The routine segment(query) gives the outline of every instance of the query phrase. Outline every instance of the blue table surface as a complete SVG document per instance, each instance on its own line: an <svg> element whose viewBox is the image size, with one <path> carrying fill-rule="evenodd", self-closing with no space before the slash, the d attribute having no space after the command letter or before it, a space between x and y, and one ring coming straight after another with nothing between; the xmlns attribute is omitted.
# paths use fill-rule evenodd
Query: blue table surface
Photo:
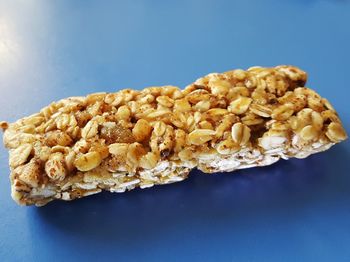
<svg viewBox="0 0 350 262"><path fill-rule="evenodd" d="M24 1L0 0L0 120L12 121L35 112L52 101L67 97L102 91L113 92L126 87L141 89L147 86L171 84L183 87L204 74L257 65L272 66L283 64L297 65L309 73L308 85L330 100L341 116L346 129L350 130L349 90L350 32L350 2L345 0L225 1ZM282 161L272 166L209 176L196 171L184 182L121 194L103 193L73 202L53 202L42 208L17 206L10 197L8 155L4 147L0 147L0 200L0 261L235 261L350 261L350 190L349 155L350 147L349 140L323 153L301 160Z"/></svg>

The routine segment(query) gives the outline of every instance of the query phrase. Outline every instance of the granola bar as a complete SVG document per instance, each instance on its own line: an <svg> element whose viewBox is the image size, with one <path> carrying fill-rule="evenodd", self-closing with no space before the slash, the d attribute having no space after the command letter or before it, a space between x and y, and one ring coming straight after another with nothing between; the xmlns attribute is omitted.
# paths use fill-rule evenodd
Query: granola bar
<svg viewBox="0 0 350 262"><path fill-rule="evenodd" d="M72 97L55 102L44 108L40 112L11 123L1 122L0 127L5 130L3 138L4 144L9 150L9 163L11 170L12 197L18 204L42 206L55 199L72 200L107 190L111 192L122 192L138 187L143 188L180 181L186 178L192 168L196 167L205 173L222 172L251 167L269 165L281 159L295 158L304 158L312 154L326 150L336 143L346 139L347 135L336 112L329 102L314 91L304 86L307 78L306 72L292 66L278 66L274 68L253 67L245 71L240 69L221 73L213 73L199 79L182 90L174 86L150 87L139 91L127 89L114 93L97 93L82 97Z"/></svg>

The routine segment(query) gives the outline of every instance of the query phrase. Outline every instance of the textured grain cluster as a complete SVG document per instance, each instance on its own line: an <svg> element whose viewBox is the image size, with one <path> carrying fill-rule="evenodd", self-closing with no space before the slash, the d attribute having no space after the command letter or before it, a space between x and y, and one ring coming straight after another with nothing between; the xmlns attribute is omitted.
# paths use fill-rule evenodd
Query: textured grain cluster
<svg viewBox="0 0 350 262"><path fill-rule="evenodd" d="M122 192L138 187L144 188L159 184L171 183L185 179L192 168L196 167L205 172L210 173L271 164L282 158L296 157L302 158L314 153L326 150L335 143L345 140L347 136L335 111L328 101L309 88L304 87L307 78L306 73L295 67L289 66L279 66L274 68L266 68L254 67L247 70L235 70L220 74L214 73L199 79L182 90L173 86L151 87L138 91L128 89L113 93L98 93L82 97L74 97L55 102L44 108L38 113L9 124L1 122L1 126L5 131L3 140L5 145L10 150L9 161L11 170L12 196L19 204L30 204L43 205L54 199L69 200L97 193L104 189L113 192Z"/></svg>

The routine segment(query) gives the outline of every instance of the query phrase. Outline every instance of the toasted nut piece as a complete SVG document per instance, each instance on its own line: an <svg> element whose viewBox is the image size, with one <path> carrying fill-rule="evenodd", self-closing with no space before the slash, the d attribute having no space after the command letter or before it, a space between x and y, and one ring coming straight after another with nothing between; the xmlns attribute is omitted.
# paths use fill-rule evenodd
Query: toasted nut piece
<svg viewBox="0 0 350 262"><path fill-rule="evenodd" d="M100 165L102 159L99 153L97 152L89 152L87 153L82 155L77 158L74 163L78 170L83 171L88 171L93 169Z"/></svg>
<svg viewBox="0 0 350 262"><path fill-rule="evenodd" d="M347 137L346 133L343 127L338 123L333 122L331 123L330 123L327 129L326 136L333 142L337 143L346 139Z"/></svg>
<svg viewBox="0 0 350 262"><path fill-rule="evenodd" d="M235 123L232 127L232 137L233 141L240 145L246 145L250 138L250 128L245 125L241 123Z"/></svg>
<svg viewBox="0 0 350 262"><path fill-rule="evenodd" d="M136 141L139 142L143 141L149 138L151 134L152 130L152 128L148 122L149 121L147 121L143 119L139 119L132 130L133 135Z"/></svg>

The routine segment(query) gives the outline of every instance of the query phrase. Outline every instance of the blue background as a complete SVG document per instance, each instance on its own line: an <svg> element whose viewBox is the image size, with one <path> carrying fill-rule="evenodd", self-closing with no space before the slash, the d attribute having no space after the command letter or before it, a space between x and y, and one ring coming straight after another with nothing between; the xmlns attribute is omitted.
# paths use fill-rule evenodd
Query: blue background
<svg viewBox="0 0 350 262"><path fill-rule="evenodd" d="M147 86L168 84L184 86L204 74L257 65L270 66L282 64L294 64L309 72L308 85L330 100L338 111L348 131L350 128L349 91L350 1L293 0L287 1L78 1L0 1L0 120L12 121L37 111L54 100L99 91L115 91L128 87L140 89ZM350 188L349 157L350 145L348 140L326 152L301 160L282 161L272 166L209 176L196 171L184 182L121 194L104 193L73 202L54 202L42 208L17 206L10 197L8 156L4 147L0 148L0 261L66 261L91 260L138 261L142 260L163 261L350 261Z"/></svg>

